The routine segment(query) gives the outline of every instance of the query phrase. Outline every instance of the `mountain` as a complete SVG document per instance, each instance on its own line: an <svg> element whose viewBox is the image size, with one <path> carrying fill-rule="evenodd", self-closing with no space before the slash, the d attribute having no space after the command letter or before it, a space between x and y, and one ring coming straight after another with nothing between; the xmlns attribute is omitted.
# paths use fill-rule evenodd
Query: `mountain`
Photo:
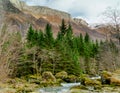
<svg viewBox="0 0 120 93"><path fill-rule="evenodd" d="M24 37L30 24L36 29L40 29L44 30L46 24L48 23L52 25L54 36L56 36L59 30L59 26L61 22L62 18L63 19L67 22L65 23L70 23L72 25L73 31L75 35L79 35L79 33L82 33L83 35L87 32L91 37L93 39L103 39L104 37L104 35L88 27L88 23L84 20L82 19L72 18L70 14L62 11L57 10L42 6L28 6L25 2L18 0L1 0L0 3L0 11L2 15L0 15L0 24L4 24L3 23L7 25L9 30L12 31L20 31Z"/></svg>

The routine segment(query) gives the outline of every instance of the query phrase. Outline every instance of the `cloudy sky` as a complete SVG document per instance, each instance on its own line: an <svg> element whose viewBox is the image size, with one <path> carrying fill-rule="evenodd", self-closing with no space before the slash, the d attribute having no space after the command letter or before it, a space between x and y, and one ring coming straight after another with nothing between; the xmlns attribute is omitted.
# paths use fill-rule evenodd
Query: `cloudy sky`
<svg viewBox="0 0 120 93"><path fill-rule="evenodd" d="M87 20L88 23L98 23L103 21L101 17L103 10L104 12L106 8L109 7L113 7L120 6L120 0L22 0L28 3L26 4L33 5L47 6L51 8L61 10L69 13L73 16L71 17L79 17L84 19Z"/></svg>

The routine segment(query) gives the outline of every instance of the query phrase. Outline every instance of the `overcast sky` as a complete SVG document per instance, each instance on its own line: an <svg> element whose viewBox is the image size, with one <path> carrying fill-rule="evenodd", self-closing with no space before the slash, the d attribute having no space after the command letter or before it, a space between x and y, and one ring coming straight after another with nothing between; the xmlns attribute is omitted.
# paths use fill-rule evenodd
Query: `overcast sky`
<svg viewBox="0 0 120 93"><path fill-rule="evenodd" d="M120 0L22 0L28 3L26 4L33 5L47 6L51 8L61 10L69 13L73 16L71 17L79 17L84 19L89 23L98 23L102 22L102 19L100 18L102 14L103 10L104 12L107 7L111 7L120 6Z"/></svg>

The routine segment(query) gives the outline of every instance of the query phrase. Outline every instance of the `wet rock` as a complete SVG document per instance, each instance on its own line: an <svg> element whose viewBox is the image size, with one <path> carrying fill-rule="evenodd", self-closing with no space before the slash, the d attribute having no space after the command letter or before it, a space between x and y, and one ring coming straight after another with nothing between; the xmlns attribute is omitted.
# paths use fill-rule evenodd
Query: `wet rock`
<svg viewBox="0 0 120 93"><path fill-rule="evenodd" d="M95 79L91 79L88 75L82 75L81 78L81 84L85 86L92 86L98 88L96 87L101 87L101 81Z"/></svg>
<svg viewBox="0 0 120 93"><path fill-rule="evenodd" d="M40 85L44 87L51 86L55 86L57 83L55 76L50 72L48 71L44 72L43 71L42 78L42 82L41 80Z"/></svg>
<svg viewBox="0 0 120 93"><path fill-rule="evenodd" d="M120 79L114 78L116 77L111 77L110 79L110 83L111 85L120 86Z"/></svg>
<svg viewBox="0 0 120 93"><path fill-rule="evenodd" d="M101 80L102 84L110 84L110 78L112 77L112 73L107 71L103 71L101 74Z"/></svg>
<svg viewBox="0 0 120 93"><path fill-rule="evenodd" d="M63 71L56 73L55 77L57 78L64 79L68 77L68 73L64 71Z"/></svg>
<svg viewBox="0 0 120 93"><path fill-rule="evenodd" d="M84 80L86 86L90 85L94 86L98 85L101 86L101 82L96 80L92 80L88 78L85 78L85 82Z"/></svg>
<svg viewBox="0 0 120 93"><path fill-rule="evenodd" d="M42 77L43 81L49 81L56 82L56 78L55 77L51 72L47 71L45 72L43 72Z"/></svg>
<svg viewBox="0 0 120 93"><path fill-rule="evenodd" d="M86 74L82 74L80 77L81 84L84 85L85 85L85 78L89 78L90 77Z"/></svg>
<svg viewBox="0 0 120 93"><path fill-rule="evenodd" d="M63 80L67 82L68 83L72 83L81 81L78 79L80 78L74 75L69 75L68 77Z"/></svg>

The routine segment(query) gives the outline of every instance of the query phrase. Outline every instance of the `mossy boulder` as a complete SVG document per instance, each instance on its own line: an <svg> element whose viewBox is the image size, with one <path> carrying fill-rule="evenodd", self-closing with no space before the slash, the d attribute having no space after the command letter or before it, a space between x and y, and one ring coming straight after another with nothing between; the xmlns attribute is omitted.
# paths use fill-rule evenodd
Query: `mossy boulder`
<svg viewBox="0 0 120 93"><path fill-rule="evenodd" d="M120 79L119 79L112 77L110 79L110 83L111 85L120 86Z"/></svg>
<svg viewBox="0 0 120 93"><path fill-rule="evenodd" d="M80 77L80 81L82 85L85 85L85 79L90 77L88 76L90 75L84 74L83 73Z"/></svg>
<svg viewBox="0 0 120 93"><path fill-rule="evenodd" d="M59 84L64 82L66 82L61 79L56 79L56 82Z"/></svg>
<svg viewBox="0 0 120 93"><path fill-rule="evenodd" d="M82 75L81 76L81 84L87 86L101 86L101 82L98 80L96 80L90 79L88 75L84 74Z"/></svg>
<svg viewBox="0 0 120 93"><path fill-rule="evenodd" d="M84 80L86 86L90 85L91 87L91 85L94 86L98 85L101 86L101 82L96 80L92 80L88 78L85 78L85 82Z"/></svg>
<svg viewBox="0 0 120 93"><path fill-rule="evenodd" d="M63 71L56 73L55 77L58 79L59 78L60 79L64 79L68 77L68 73L64 71Z"/></svg>
<svg viewBox="0 0 120 93"><path fill-rule="evenodd" d="M45 81L49 81L56 82L56 78L55 77L51 72L47 71L45 72L43 72L42 75L42 80Z"/></svg>
<svg viewBox="0 0 120 93"><path fill-rule="evenodd" d="M112 77L112 73L107 71L103 71L101 74L101 80L102 84L110 84L110 78Z"/></svg>
<svg viewBox="0 0 120 93"><path fill-rule="evenodd" d="M41 86L45 87L50 86L55 86L57 83L55 76L50 72L48 71L44 72L42 74L42 81L40 82Z"/></svg>
<svg viewBox="0 0 120 93"><path fill-rule="evenodd" d="M64 79L64 81L70 83L77 82L81 81L78 79L80 78L74 75L69 75L68 77Z"/></svg>
<svg viewBox="0 0 120 93"><path fill-rule="evenodd" d="M103 71L101 74L101 76L107 79L111 77L112 77L112 73L107 71Z"/></svg>

